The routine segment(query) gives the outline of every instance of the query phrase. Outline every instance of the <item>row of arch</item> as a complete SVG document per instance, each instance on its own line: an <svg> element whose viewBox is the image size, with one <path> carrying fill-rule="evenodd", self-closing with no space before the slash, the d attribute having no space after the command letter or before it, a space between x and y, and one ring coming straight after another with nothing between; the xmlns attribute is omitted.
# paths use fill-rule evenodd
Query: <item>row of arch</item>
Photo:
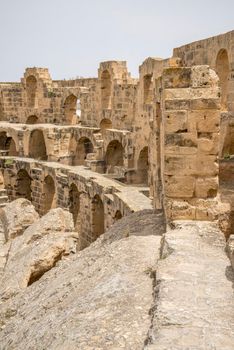
<svg viewBox="0 0 234 350"><path fill-rule="evenodd" d="M105 222L104 207L103 202L100 196L97 194L91 199L91 208L92 236L92 240L94 240L100 236L104 232L105 226ZM41 213L44 215L51 209L56 207L56 189L54 180L52 176L47 175L44 180L43 184L42 197L42 204ZM80 198L81 194L79 191L77 186L73 183L69 186L68 204L68 208L71 213L73 217L74 224L76 232L80 232ZM32 201L32 179L28 173L25 169L20 169L17 174L16 185L16 197L18 198L22 197ZM114 216L114 222L122 218L121 211L117 210Z"/></svg>
<svg viewBox="0 0 234 350"><path fill-rule="evenodd" d="M88 155L94 153L94 145L88 137L81 137L78 141L74 138L71 138L69 147L70 157L70 165L75 166L84 165ZM111 140L106 149L104 160L104 167L103 169L104 173L111 174L115 174L115 167L124 167L124 148L119 140ZM36 159L36 160L47 161L48 157L46 145L43 133L41 129L36 129L31 132L29 142L29 157ZM148 184L148 170L149 166L148 157L148 147L144 147L140 152L137 164L137 176L134 183L141 183ZM15 142L12 137L8 136L6 132L0 132L0 150L8 156L17 156L18 154Z"/></svg>

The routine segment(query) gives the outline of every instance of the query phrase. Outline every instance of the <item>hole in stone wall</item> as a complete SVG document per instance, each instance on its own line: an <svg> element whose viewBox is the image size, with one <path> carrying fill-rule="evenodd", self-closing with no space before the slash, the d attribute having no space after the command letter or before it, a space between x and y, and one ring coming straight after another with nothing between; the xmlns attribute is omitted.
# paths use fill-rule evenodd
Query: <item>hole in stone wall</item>
<svg viewBox="0 0 234 350"><path fill-rule="evenodd" d="M20 197L25 198L31 201L32 200L31 193L32 192L31 187L31 182L32 180L27 171L23 169L22 169L17 172L16 190L16 197Z"/></svg>
<svg viewBox="0 0 234 350"><path fill-rule="evenodd" d="M38 117L34 115L32 115L28 117L26 121L26 124L37 124L38 122Z"/></svg>
<svg viewBox="0 0 234 350"><path fill-rule="evenodd" d="M148 184L148 175L149 165L148 152L148 147L144 147L140 152L137 164L137 173L138 183L147 184Z"/></svg>
<svg viewBox="0 0 234 350"><path fill-rule="evenodd" d="M121 219L122 217L122 215L120 211L118 210L117 210L114 217L114 222L115 222Z"/></svg>
<svg viewBox="0 0 234 350"><path fill-rule="evenodd" d="M104 233L104 208L103 203L99 195L95 195L92 201L92 226L93 240L97 239L100 235Z"/></svg>
<svg viewBox="0 0 234 350"><path fill-rule="evenodd" d="M75 95L71 94L66 99L64 105L64 110L65 120L67 124L77 124L78 119L77 116L76 112L77 110L77 98Z"/></svg>
<svg viewBox="0 0 234 350"><path fill-rule="evenodd" d="M74 223L75 230L78 232L79 232L80 220L79 214L80 210L80 194L75 184L73 184L70 186L69 193L69 210L72 214Z"/></svg>
<svg viewBox="0 0 234 350"><path fill-rule="evenodd" d="M87 137L83 137L78 140L78 143L74 137L73 137L70 142L70 149L71 161L71 165L77 166L78 165L85 165L85 161L87 157L87 154L92 153L94 152L94 148L92 142Z"/></svg>
<svg viewBox="0 0 234 350"><path fill-rule="evenodd" d="M9 156L17 156L18 154L17 150L16 149L16 145L14 139L11 137L7 136L7 133L5 132L0 132L0 150L2 151L6 151L5 154Z"/></svg>
<svg viewBox="0 0 234 350"><path fill-rule="evenodd" d="M119 141L115 140L114 140L109 143L106 151L105 160L105 164L106 172L112 174L110 173L114 173L114 170L115 166L123 166L124 162L124 150L122 145Z"/></svg>
<svg viewBox="0 0 234 350"><path fill-rule="evenodd" d="M46 214L50 209L54 208L56 203L55 188L55 184L53 178L49 175L44 179L43 194L43 214Z"/></svg>
<svg viewBox="0 0 234 350"><path fill-rule="evenodd" d="M30 136L29 147L29 157L40 160L47 160L47 155L45 142L44 137L42 130L33 130Z"/></svg>

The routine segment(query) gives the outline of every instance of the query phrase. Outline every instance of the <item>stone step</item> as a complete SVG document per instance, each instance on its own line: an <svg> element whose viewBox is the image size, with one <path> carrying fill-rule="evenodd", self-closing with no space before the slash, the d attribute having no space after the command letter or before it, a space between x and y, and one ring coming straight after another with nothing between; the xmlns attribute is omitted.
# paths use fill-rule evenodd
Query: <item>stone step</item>
<svg viewBox="0 0 234 350"><path fill-rule="evenodd" d="M86 160L95 160L96 156L96 153L88 153L86 157Z"/></svg>

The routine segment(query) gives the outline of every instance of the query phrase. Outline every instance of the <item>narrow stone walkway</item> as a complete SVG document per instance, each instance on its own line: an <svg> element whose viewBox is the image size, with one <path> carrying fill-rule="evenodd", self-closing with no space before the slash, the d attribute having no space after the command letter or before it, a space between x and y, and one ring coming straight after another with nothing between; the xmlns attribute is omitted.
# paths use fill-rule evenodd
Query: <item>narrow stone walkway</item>
<svg viewBox="0 0 234 350"><path fill-rule="evenodd" d="M155 288L155 303L152 309L152 322L145 349L152 350L234 350L234 328L233 273L229 260L224 252L225 242L222 234L214 224L203 222L176 223L176 228L166 233L161 252L161 256L156 273Z"/></svg>

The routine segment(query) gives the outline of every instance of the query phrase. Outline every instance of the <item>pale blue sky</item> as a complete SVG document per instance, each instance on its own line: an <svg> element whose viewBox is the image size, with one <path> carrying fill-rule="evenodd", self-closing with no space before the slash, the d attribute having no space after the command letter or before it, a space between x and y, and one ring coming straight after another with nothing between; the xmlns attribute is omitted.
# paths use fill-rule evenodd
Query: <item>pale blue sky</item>
<svg viewBox="0 0 234 350"><path fill-rule="evenodd" d="M138 77L138 67L146 57L153 56L165 58L171 56L173 48L190 42L229 31L234 29L234 0L141 0L0 0L0 81L19 81L26 67L48 67L53 79L60 79L81 76L87 77L96 76L99 62L107 60L124 60L128 61L128 67L133 76Z"/></svg>

